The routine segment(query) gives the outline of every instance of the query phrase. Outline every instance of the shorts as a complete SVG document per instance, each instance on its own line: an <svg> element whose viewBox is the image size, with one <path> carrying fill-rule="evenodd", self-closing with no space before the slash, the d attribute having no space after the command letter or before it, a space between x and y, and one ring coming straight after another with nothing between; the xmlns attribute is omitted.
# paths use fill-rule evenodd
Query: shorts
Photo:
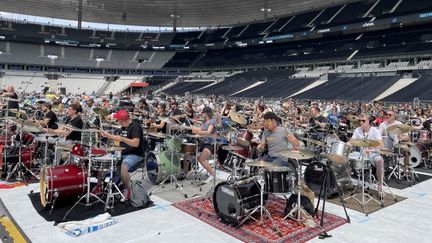
<svg viewBox="0 0 432 243"><path fill-rule="evenodd" d="M127 154L129 155L124 155L122 159L122 165L125 165L128 169L129 172L133 171L138 163L144 159L142 156L140 156L133 154Z"/></svg>
<svg viewBox="0 0 432 243"><path fill-rule="evenodd" d="M199 146L199 150L201 153L204 149L208 149L213 155L214 151L214 144L202 143L200 143Z"/></svg>
<svg viewBox="0 0 432 243"><path fill-rule="evenodd" d="M376 153L369 153L369 155L367 156L370 162L373 167L376 167L376 160L380 160L379 159L383 161L383 159L380 154Z"/></svg>

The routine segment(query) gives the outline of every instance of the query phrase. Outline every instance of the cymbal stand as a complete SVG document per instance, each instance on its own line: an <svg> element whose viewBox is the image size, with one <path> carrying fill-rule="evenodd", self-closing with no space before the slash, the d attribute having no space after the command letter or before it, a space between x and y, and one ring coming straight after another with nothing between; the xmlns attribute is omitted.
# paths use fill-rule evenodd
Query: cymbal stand
<svg viewBox="0 0 432 243"><path fill-rule="evenodd" d="M393 175L397 181L401 179L400 170L400 165L399 161L400 157L401 150L400 152L400 147L398 147L398 151L396 155L392 155L392 158L395 163L394 167L390 174L388 175L387 180L390 180Z"/></svg>
<svg viewBox="0 0 432 243"><path fill-rule="evenodd" d="M211 199L214 192L215 186L216 188L217 170L217 157L216 152L217 144L217 140L216 138L212 138L214 139L214 149L213 153L214 161L214 168L213 166L214 171L214 175L213 184L202 200L203 202L201 207L198 213L198 217L201 217L203 210L204 212L205 204L206 204L205 201L209 201L212 202L212 200Z"/></svg>
<svg viewBox="0 0 432 243"><path fill-rule="evenodd" d="M273 227L273 230L277 232L277 234L281 237L283 236L278 225L274 220L271 214L268 210L264 205L264 194L265 182L264 177L265 176L261 175L258 180L259 180L260 188L260 204L251 211L238 223L236 227L238 228L239 227L250 218L257 222L261 225L263 225L263 221L264 215L268 217L268 218L271 222ZM259 209L260 211L260 219L258 220L253 217L253 213L254 215ZM263 174L263 171L259 172Z"/></svg>
<svg viewBox="0 0 432 243"><path fill-rule="evenodd" d="M105 206L106 209L107 207L107 203L105 202L100 198L96 195L91 192L90 189L91 168L92 166L92 151L91 147L90 147L88 155L88 161L87 176L87 193L80 198L67 212L62 219L65 220L71 211L84 199L85 199L85 203L81 205L87 206L90 206L99 201L100 202L102 202ZM96 201L92 202L90 202L90 197L92 197L96 198Z"/></svg>
<svg viewBox="0 0 432 243"><path fill-rule="evenodd" d="M153 193L155 191L161 187L164 188L164 184L169 180L170 180L170 184L173 189L177 189L180 188L181 192L186 199L189 196L185 193L183 185L179 182L177 178L174 174L173 167L175 166L171 165L170 168L170 174L160 183L149 192L149 196L151 196ZM167 148L170 150L171 158L171 163L174 164L174 149L171 149ZM171 137L174 138L177 136L175 135ZM165 140L166 142L166 137Z"/></svg>
<svg viewBox="0 0 432 243"><path fill-rule="evenodd" d="M332 161L328 160L326 165L323 166L324 174L323 180L321 184L320 191L317 204L315 208L315 214L318 219L318 210L320 203L322 197L323 202L321 212L320 227L323 227L324 221L325 205L327 197L327 192L329 184L328 178L330 178L330 174L334 174L332 167L331 166ZM345 202L342 196L343 194L341 187L336 182L339 196L341 202L345 213L347 222L350 223L350 217L349 217L346 209ZM323 231L323 232L320 237L323 238L331 237L332 236L328 235L326 231Z"/></svg>
<svg viewBox="0 0 432 243"><path fill-rule="evenodd" d="M351 198L358 202L362 207L364 212L367 217L368 215L368 208L367 206L370 201L373 201L382 206L383 206L383 203L374 198L370 195L366 193L365 192L365 174L364 157L363 153L365 148L361 148L360 151L360 158L362 166L361 171L361 175L362 177L361 182L362 184L361 193L356 193L344 199L345 200L347 200ZM361 200L356 197L360 194L361 196Z"/></svg>

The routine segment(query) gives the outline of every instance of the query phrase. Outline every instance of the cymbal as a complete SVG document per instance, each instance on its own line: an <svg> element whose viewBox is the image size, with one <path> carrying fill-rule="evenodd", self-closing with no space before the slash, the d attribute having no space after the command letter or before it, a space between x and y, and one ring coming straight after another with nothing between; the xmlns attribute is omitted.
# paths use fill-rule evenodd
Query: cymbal
<svg viewBox="0 0 432 243"><path fill-rule="evenodd" d="M315 155L314 153L308 150L298 150L300 151L292 150L286 150L278 152L279 155L293 159L298 160L312 159Z"/></svg>
<svg viewBox="0 0 432 243"><path fill-rule="evenodd" d="M1 118L8 122L16 123L17 124L21 124L22 122L21 120L15 117L9 116Z"/></svg>
<svg viewBox="0 0 432 243"><path fill-rule="evenodd" d="M224 145L226 146L222 146L223 151L224 150L228 150L232 151L244 149L242 147L233 145Z"/></svg>
<svg viewBox="0 0 432 243"><path fill-rule="evenodd" d="M107 110L108 109L97 107L93 109L94 112L99 115L103 117L107 116L111 113Z"/></svg>
<svg viewBox="0 0 432 243"><path fill-rule="evenodd" d="M121 126L117 124L109 123L102 123L102 127L107 128L119 128L117 129L121 128Z"/></svg>
<svg viewBox="0 0 432 243"><path fill-rule="evenodd" d="M17 99L11 98L4 96L0 96L0 100L1 99L5 101L19 102L19 100Z"/></svg>
<svg viewBox="0 0 432 243"><path fill-rule="evenodd" d="M229 114L229 118L233 121L241 125L246 125L247 123L247 121L244 116L239 114L239 113L231 111Z"/></svg>
<svg viewBox="0 0 432 243"><path fill-rule="evenodd" d="M112 152L121 151L125 149L124 147L107 147L105 148L101 148L99 149L104 150L108 152Z"/></svg>
<svg viewBox="0 0 432 243"><path fill-rule="evenodd" d="M359 116L354 115L350 114L346 116L347 120L352 121L352 122L359 121Z"/></svg>
<svg viewBox="0 0 432 243"><path fill-rule="evenodd" d="M56 124L60 127L62 127L69 130L74 131L82 131L82 129L77 128L68 124L62 123L57 122Z"/></svg>
<svg viewBox="0 0 432 243"><path fill-rule="evenodd" d="M57 134L51 133L43 133L41 134L36 135L39 137L52 137L57 136Z"/></svg>
<svg viewBox="0 0 432 243"><path fill-rule="evenodd" d="M386 129L388 133L400 134L410 132L408 131L417 130L412 127L408 125L404 124L396 124L398 125L393 125L386 128L388 129Z"/></svg>
<svg viewBox="0 0 432 243"><path fill-rule="evenodd" d="M378 140L364 139L353 139L348 142L354 146L363 147L376 147L380 145L380 142Z"/></svg>
<svg viewBox="0 0 432 243"><path fill-rule="evenodd" d="M274 163L264 161L262 160L255 160L257 161L247 162L245 164L246 166L253 167L275 167L278 165L272 164Z"/></svg>
<svg viewBox="0 0 432 243"><path fill-rule="evenodd" d="M253 130L258 130L263 128L265 126L261 123L255 122L256 123L252 123L247 126L248 129Z"/></svg>
<svg viewBox="0 0 432 243"><path fill-rule="evenodd" d="M149 136L157 138L166 138L166 134L159 132L149 132L148 135Z"/></svg>
<svg viewBox="0 0 432 243"><path fill-rule="evenodd" d="M22 129L25 131L32 133L41 133L42 131L41 129L33 125L23 125Z"/></svg>
<svg viewBox="0 0 432 243"><path fill-rule="evenodd" d="M380 155L389 155L393 154L393 152L388 150L383 150L382 148L379 152Z"/></svg>
<svg viewBox="0 0 432 243"><path fill-rule="evenodd" d="M201 135L197 134L189 134L191 135L186 135L187 137L192 138L206 138L221 139L225 139L225 137L220 136L216 134Z"/></svg>
<svg viewBox="0 0 432 243"><path fill-rule="evenodd" d="M102 130L96 129L84 129L80 131L84 132L97 133L101 131Z"/></svg>
<svg viewBox="0 0 432 243"><path fill-rule="evenodd" d="M58 146L55 148L62 149L64 151L72 151L73 145L74 144L63 144L65 145Z"/></svg>
<svg viewBox="0 0 432 243"><path fill-rule="evenodd" d="M300 137L301 140L315 144L322 147L327 147L327 145L320 141L309 138L306 138Z"/></svg>
<svg viewBox="0 0 432 243"><path fill-rule="evenodd" d="M26 115L26 111L21 109L9 109L10 112L18 113L24 115Z"/></svg>

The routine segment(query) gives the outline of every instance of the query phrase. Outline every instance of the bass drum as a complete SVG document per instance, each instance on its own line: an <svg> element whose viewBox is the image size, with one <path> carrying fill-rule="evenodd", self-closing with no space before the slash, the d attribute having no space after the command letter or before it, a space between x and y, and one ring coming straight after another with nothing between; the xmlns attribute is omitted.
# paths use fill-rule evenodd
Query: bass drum
<svg viewBox="0 0 432 243"><path fill-rule="evenodd" d="M86 189L87 183L87 174L84 166L81 166L73 164L67 164L69 165L51 166L41 168L40 183L40 195L41 203L45 208L47 204L52 204L57 201L66 199L77 198L84 195Z"/></svg>
<svg viewBox="0 0 432 243"><path fill-rule="evenodd" d="M425 160L429 158L430 145L422 143L411 143L408 145L409 151L409 163L414 168L419 166L423 160ZM404 163L404 159L405 157L404 156L399 159L399 163L402 164Z"/></svg>
<svg viewBox="0 0 432 243"><path fill-rule="evenodd" d="M330 176L327 179L327 192L325 193L326 197L332 197L338 194L338 185L343 188L352 188L352 184L349 170L346 164L340 164L336 165L331 165L332 171L334 173L329 173ZM324 180L324 173L325 165L320 162L314 162L306 167L304 174L304 180L306 184L316 195L320 195L321 186Z"/></svg>
<svg viewBox="0 0 432 243"><path fill-rule="evenodd" d="M215 186L213 197L213 205L217 215L221 220L223 222L230 225L235 226L246 216L247 211L252 209L259 205L260 205L260 191L261 187L257 181L253 179L250 180L235 182L236 183L222 182ZM264 204L268 197L266 194L264 197Z"/></svg>
<svg viewBox="0 0 432 243"><path fill-rule="evenodd" d="M147 154L145 161L146 168L146 172L148 180L151 184L156 185L160 183L170 175L173 174L174 176L178 175L181 170L181 166L179 157L177 153L173 153L169 151L162 151L159 153L155 153L151 152Z"/></svg>

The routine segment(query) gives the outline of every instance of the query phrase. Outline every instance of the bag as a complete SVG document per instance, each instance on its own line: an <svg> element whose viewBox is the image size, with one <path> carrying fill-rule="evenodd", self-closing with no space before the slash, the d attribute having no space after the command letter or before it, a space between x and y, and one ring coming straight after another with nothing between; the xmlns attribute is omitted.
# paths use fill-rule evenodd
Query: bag
<svg viewBox="0 0 432 243"><path fill-rule="evenodd" d="M308 214L313 216L315 214L315 210L314 206L308 197L302 194L300 199L301 207L303 207ZM285 215L288 215L292 209L297 203L298 195L296 194L292 194L287 201L286 207L284 213L285 211Z"/></svg>
<svg viewBox="0 0 432 243"><path fill-rule="evenodd" d="M150 197L143 185L141 181L134 180L130 183L132 183L131 190L132 190L132 194L130 200L132 206L137 207L141 207L145 208L153 204L153 201L151 201Z"/></svg>

